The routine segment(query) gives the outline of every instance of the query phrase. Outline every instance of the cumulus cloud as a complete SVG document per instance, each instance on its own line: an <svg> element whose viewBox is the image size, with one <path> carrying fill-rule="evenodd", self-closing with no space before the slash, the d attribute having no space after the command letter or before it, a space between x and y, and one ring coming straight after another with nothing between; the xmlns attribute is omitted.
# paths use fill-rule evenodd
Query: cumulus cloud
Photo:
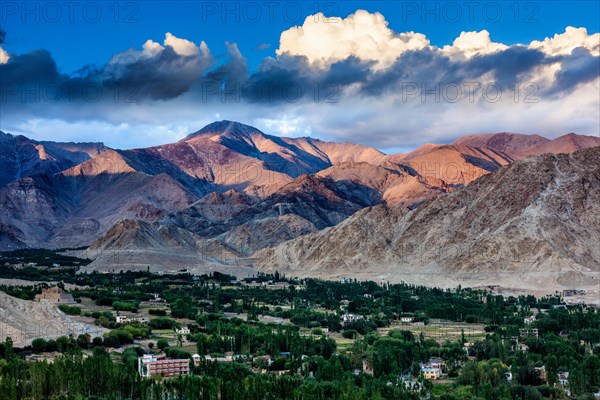
<svg viewBox="0 0 600 400"><path fill-rule="evenodd" d="M553 38L546 38L542 41L532 41L529 46L529 47L542 50L545 54L552 55L569 55L576 48L581 47L589 50L591 54L596 56L600 55L600 33L589 35L586 28L577 28L568 26L563 34L555 34Z"/></svg>
<svg viewBox="0 0 600 400"><path fill-rule="evenodd" d="M183 56L193 56L198 54L200 50L194 43L188 40L179 38L173 35L169 32L167 32L164 42L165 46L169 46L172 47L176 54ZM208 50L206 44L202 41L201 45L204 51Z"/></svg>
<svg viewBox="0 0 600 400"><path fill-rule="evenodd" d="M305 56L309 62L319 66L325 66L352 56L364 61L376 61L375 67L386 67L393 63L399 55L407 51L424 49L430 45L429 40L423 34L411 32L403 33L396 33L388 28L388 24L383 15L377 12L371 13L363 10L359 10L345 18L330 21L321 13L306 18L302 26L290 28L281 34L279 47L276 53L279 57L285 54L295 56Z"/></svg>
<svg viewBox="0 0 600 400"><path fill-rule="evenodd" d="M460 36L454 40L452 46L444 46L442 50L445 53L452 56L456 56L461 55L468 58L477 55L482 55L494 53L508 48L508 46L500 43L496 43L491 41L489 32L486 29L479 32L474 31L470 32L461 32Z"/></svg>

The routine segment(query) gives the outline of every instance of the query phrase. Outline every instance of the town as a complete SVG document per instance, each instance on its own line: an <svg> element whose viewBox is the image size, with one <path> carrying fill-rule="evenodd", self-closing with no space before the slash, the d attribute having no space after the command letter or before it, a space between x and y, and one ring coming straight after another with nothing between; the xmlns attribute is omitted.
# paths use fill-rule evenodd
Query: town
<svg viewBox="0 0 600 400"><path fill-rule="evenodd" d="M288 398L289 393L320 393L327 398L343 398L346 383L353 382L351 391L359 398L371 398L375 392L382 398L490 398L503 393L524 398L600 396L600 314L594 306L564 303L564 292L541 298L493 294L488 290L461 288L446 290L402 284L396 285L354 281L339 282L291 279L275 274L242 279L219 273L201 276L180 273L156 275L149 272L128 272L116 274L69 274L67 269L50 269L44 274L48 283L38 281L32 286L0 286L9 295L58 308L71 323L92 326L98 331L49 337L36 337L24 343L16 343L0 329L1 387L17 379L23 382L11 398L58 398L64 391L65 382L52 382L54 374L68 365L101 370L89 372L92 378L108 367L117 381L107 386L81 386L85 398L103 398L117 394L123 398L158 398L149 393L183 393L191 387L199 389L184 398L244 398L259 387L279 393L277 398ZM43 379L32 373L32 368L45 370ZM72 371L70 379L91 379ZM121 379L126 379L127 385L113 386ZM40 397L32 396L37 389L45 394Z"/></svg>

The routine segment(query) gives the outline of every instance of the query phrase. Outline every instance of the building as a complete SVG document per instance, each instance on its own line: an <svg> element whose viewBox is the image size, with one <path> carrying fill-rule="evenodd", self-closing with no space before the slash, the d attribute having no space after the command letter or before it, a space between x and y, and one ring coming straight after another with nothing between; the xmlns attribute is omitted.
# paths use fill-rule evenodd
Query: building
<svg viewBox="0 0 600 400"><path fill-rule="evenodd" d="M523 352L527 352L529 348L529 346L527 344L523 343L518 343L516 349L521 351Z"/></svg>
<svg viewBox="0 0 600 400"><path fill-rule="evenodd" d="M534 321L535 323L535 316L532 316L524 318L524 324L528 325L533 323Z"/></svg>
<svg viewBox="0 0 600 400"><path fill-rule="evenodd" d="M412 323L414 321L414 317L401 317L400 320L401 323Z"/></svg>
<svg viewBox="0 0 600 400"><path fill-rule="evenodd" d="M201 362L201 356L197 353L193 355L192 358L193 361L195 366L199 366Z"/></svg>
<svg viewBox="0 0 600 400"><path fill-rule="evenodd" d="M350 301L345 299L340 301L340 307L339 305L340 310L343 310L348 307L349 303L349 302Z"/></svg>
<svg viewBox="0 0 600 400"><path fill-rule="evenodd" d="M442 370L442 369L446 367L445 361L441 358L435 357L433 357L429 359L428 366L434 368Z"/></svg>
<svg viewBox="0 0 600 400"><path fill-rule="evenodd" d="M437 368L425 367L421 367L421 370L425 379L433 380L437 379L441 377L441 370Z"/></svg>
<svg viewBox="0 0 600 400"><path fill-rule="evenodd" d="M176 333L183 335L191 334L190 333L190 329L186 326L184 327L179 328L181 329L176 329Z"/></svg>
<svg viewBox="0 0 600 400"><path fill-rule="evenodd" d="M534 329L519 329L519 333L521 337L532 336L536 337L536 339L539 335L539 330L536 328L532 328Z"/></svg>
<svg viewBox="0 0 600 400"><path fill-rule="evenodd" d="M569 372L567 371L565 372L560 372L558 375L558 381L560 385L565 387L569 385Z"/></svg>
<svg viewBox="0 0 600 400"><path fill-rule="evenodd" d="M53 288L43 289L42 293L35 295L35 301L40 302L44 301L45 302L57 304L71 304L75 303L73 296L65 292L59 287L51 287Z"/></svg>
<svg viewBox="0 0 600 400"><path fill-rule="evenodd" d="M373 372L368 362L367 358L363 357L362 362L362 372L369 375L373 375Z"/></svg>
<svg viewBox="0 0 600 400"><path fill-rule="evenodd" d="M353 322L364 319L364 317L363 316L349 313L347 313L342 316L342 320L343 324L345 324Z"/></svg>
<svg viewBox="0 0 600 400"><path fill-rule="evenodd" d="M445 367L445 363L443 359L439 358L431 358L428 363L421 364L421 370L425 379L433 380L440 378L444 374L441 368Z"/></svg>
<svg viewBox="0 0 600 400"><path fill-rule="evenodd" d="M149 377L157 375L165 377L170 377L184 375L189 375L190 363L189 359L167 359L165 355L156 355L146 354L138 358L138 371L141 377Z"/></svg>
<svg viewBox="0 0 600 400"><path fill-rule="evenodd" d="M137 317L121 315L117 315L119 316L116 316L116 322L121 324L138 322L139 323L146 324L149 322L148 318L144 317Z"/></svg>
<svg viewBox="0 0 600 400"><path fill-rule="evenodd" d="M571 289L565 289L562 293L563 297L579 296L587 294L585 290Z"/></svg>
<svg viewBox="0 0 600 400"><path fill-rule="evenodd" d="M233 362L234 360L234 356L232 355L225 355L222 357L213 357L209 355L206 355L205 358L206 361L223 362Z"/></svg>

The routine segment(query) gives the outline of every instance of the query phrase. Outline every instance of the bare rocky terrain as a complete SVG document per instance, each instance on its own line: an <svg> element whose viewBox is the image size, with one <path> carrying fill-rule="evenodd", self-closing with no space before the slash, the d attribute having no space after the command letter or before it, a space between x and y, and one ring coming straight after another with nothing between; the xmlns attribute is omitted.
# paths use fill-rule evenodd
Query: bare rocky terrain
<svg viewBox="0 0 600 400"><path fill-rule="evenodd" d="M102 336L105 329L75 321L60 310L54 305L46 302L37 302L19 299L8 295L0 290L0 341L5 341L7 337L11 337L17 346L25 346L30 344L32 340L39 337L54 338L65 335L76 335L88 333L92 336Z"/></svg>
<svg viewBox="0 0 600 400"><path fill-rule="evenodd" d="M300 276L317 276L325 278L356 277L388 281L403 281L433 285L450 286L460 284L482 285L489 284L529 288L589 287L597 289L600 279L600 146L571 154L549 155L526 158L480 178L464 188L433 199L414 210L380 205L362 210L338 225L257 252L256 267L261 270L282 272Z"/></svg>
<svg viewBox="0 0 600 400"><path fill-rule="evenodd" d="M35 141L22 136L13 136L0 131L0 188L12 181L38 174L51 174L60 172L99 155L107 149L102 143L65 143L42 141Z"/></svg>
<svg viewBox="0 0 600 400"><path fill-rule="evenodd" d="M71 253L95 259L85 270L116 271L125 269L186 270L202 273L217 270L244 275L252 273L256 258L258 268L269 270L278 269L329 277L346 276L395 280L408 274L425 282L438 278L445 282L460 282L468 275L483 282L498 280L498 272L510 267L496 258L527 256L543 276L550 277L550 268L558 274L549 278L552 283L586 281L588 267L599 259L584 236L599 222L592 218L578 224L549 210L543 215L529 204L539 185L549 185L547 170L555 167L537 165L536 155L579 152L600 145L600 138L570 134L551 140L538 135L504 133L463 136L450 144L426 144L409 153L386 155L373 148L349 143L332 143L310 138L287 138L265 134L254 127L231 121L218 121L207 126L176 143L133 150L111 150L100 144L70 144L32 141L24 137L1 134L0 159L7 171L21 170L4 176L4 187L0 186L0 251L22 248L85 248ZM474 190L493 177L502 176L510 171L510 178L484 192ZM574 168L559 175L556 185L578 178L587 170ZM557 252L553 241L573 242L577 252ZM507 219L505 213L520 215L520 221ZM438 201L445 206L436 212L430 207ZM543 282L532 280L534 286Z"/></svg>

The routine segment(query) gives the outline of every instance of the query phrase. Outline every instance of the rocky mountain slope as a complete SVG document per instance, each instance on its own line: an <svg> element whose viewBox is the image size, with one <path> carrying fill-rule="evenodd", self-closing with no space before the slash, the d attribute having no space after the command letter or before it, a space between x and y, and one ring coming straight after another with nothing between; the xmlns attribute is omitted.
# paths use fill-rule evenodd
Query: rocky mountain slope
<svg viewBox="0 0 600 400"><path fill-rule="evenodd" d="M152 221L157 220L176 210L182 210L194 201L195 197L168 175L150 175L133 170L116 151L109 150L94 158L60 173L53 175L38 175L13 182L0 190L0 225L0 247L4 250L25 247L78 247L88 244L122 219L131 218Z"/></svg>
<svg viewBox="0 0 600 400"><path fill-rule="evenodd" d="M31 163L27 173L33 176L24 178L22 171L14 175L11 171L6 187L0 189L0 249L11 249L23 247L65 247L86 245L105 234L111 226L124 219L136 219L153 223L175 212L182 211L210 193L223 193L234 189L253 198L266 198L301 174L317 172L343 159L379 157L384 154L372 149L357 145L328 143L305 138L299 139L283 138L267 135L252 127L231 121L221 121L212 124L176 143L148 148L119 151L102 148L93 159L85 150L92 154L93 144L44 144L46 149L59 149L73 157L62 159L38 156L40 160L53 160L43 164ZM0 149L5 160L14 161L15 145L19 144L19 158L23 158L23 148L34 148L32 144L41 145L22 137L3 135L5 146Z"/></svg>
<svg viewBox="0 0 600 400"><path fill-rule="evenodd" d="M597 139L571 134L553 141L539 137L514 134L474 135L449 145L428 144L408 154L386 155L369 147L347 143L332 143L310 138L286 138L266 134L253 127L232 121L217 121L175 143L141 149L113 150L93 144L63 144L42 143L45 152L61 150L73 156L61 164L40 168L40 173L14 180L0 188L0 250L28 247L77 247L90 245L97 256L93 268L118 268L122 260L111 256L129 251L128 265L136 267L148 264L157 268L175 267L183 262L196 267L200 257L212 260L217 264L247 263L246 258L262 248L337 225L363 208L384 204L411 211L432 198L455 190L520 158L526 153L554 151L570 151L595 145ZM1 149L8 160L15 148L6 146ZM75 155L86 160L73 166ZM38 148L36 158L45 159ZM24 144L28 139L20 137Z"/></svg>
<svg viewBox="0 0 600 400"><path fill-rule="evenodd" d="M98 155L108 149L101 143L65 143L42 141L35 141L19 135L15 136L0 131L0 188L13 181L38 174L52 174L63 171Z"/></svg>
<svg viewBox="0 0 600 400"><path fill-rule="evenodd" d="M485 147L505 153L515 160L524 158L531 155L569 153L586 148L600 146L600 137L592 136L579 135L572 133L567 134L552 140L543 137L538 135L526 135L510 133L499 133L495 134L484 134L464 136L451 143L454 145L476 147Z"/></svg>
<svg viewBox="0 0 600 400"><path fill-rule="evenodd" d="M364 209L336 226L292 240L258 252L257 268L266 271L276 270L293 275L335 278L346 276L430 284L451 285L459 282L475 284L505 284L515 287L589 286L599 284L600 260L600 146L570 154L548 155L528 158L511 164L477 180L464 188L430 200L415 210L381 205Z"/></svg>
<svg viewBox="0 0 600 400"><path fill-rule="evenodd" d="M0 291L0 341L4 342L7 337L11 337L15 345L20 346L30 345L32 340L39 337L54 338L61 336L74 334L76 336L87 333L93 336L102 336L105 329L75 321L58 309L55 305L44 302L37 302L19 299Z"/></svg>

